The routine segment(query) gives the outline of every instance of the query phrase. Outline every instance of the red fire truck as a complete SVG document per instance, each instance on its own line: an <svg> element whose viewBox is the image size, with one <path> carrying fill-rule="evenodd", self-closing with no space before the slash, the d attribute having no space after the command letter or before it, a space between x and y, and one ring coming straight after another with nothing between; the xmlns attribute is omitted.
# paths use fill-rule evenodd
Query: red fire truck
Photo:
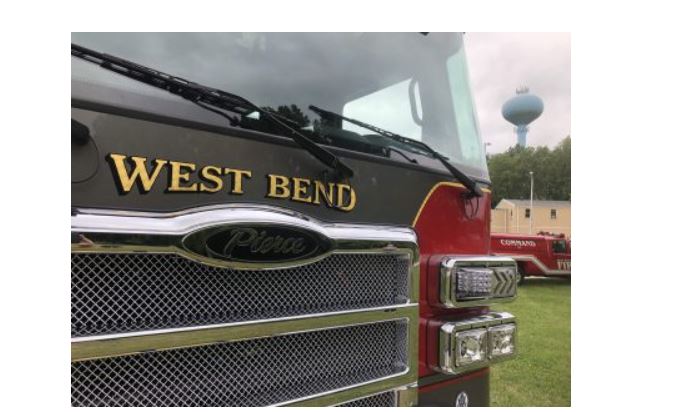
<svg viewBox="0 0 691 412"><path fill-rule="evenodd" d="M516 264L512 259L490 254L491 185L470 91L462 35L449 33L72 33L71 393L73 406L489 406L489 367L516 355L517 322L513 314L491 310L491 304L516 298Z"/></svg>
<svg viewBox="0 0 691 412"><path fill-rule="evenodd" d="M492 254L511 257L517 262L520 284L526 276L571 276L571 241L562 234L558 235L542 233L537 235L493 233L491 237Z"/></svg>

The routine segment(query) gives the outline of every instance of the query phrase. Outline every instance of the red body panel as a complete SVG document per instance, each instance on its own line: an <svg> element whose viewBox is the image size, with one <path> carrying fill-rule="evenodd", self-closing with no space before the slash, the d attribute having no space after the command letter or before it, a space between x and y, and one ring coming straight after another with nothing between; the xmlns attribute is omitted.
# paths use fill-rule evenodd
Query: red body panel
<svg viewBox="0 0 691 412"><path fill-rule="evenodd" d="M561 237L541 235L508 234L498 233L492 233L491 238L491 248L492 254L510 256L517 260L517 263L525 275L539 275L543 276L554 275L570 275L571 249L570 241ZM555 242L565 243L565 250L557 253L554 249Z"/></svg>
<svg viewBox="0 0 691 412"><path fill-rule="evenodd" d="M422 206L414 223L420 249L420 324L419 373L420 377L436 373L429 365L437 363L438 329L442 319L460 319L488 311L486 307L463 309L448 309L435 306L439 290L438 283L439 261L444 255L488 255L490 251L490 220L491 196L488 192L481 198L466 200L462 197L466 190L462 185L455 183L440 183L431 190Z"/></svg>
<svg viewBox="0 0 691 412"><path fill-rule="evenodd" d="M479 370L451 379L435 384L429 385L425 387L419 389L419 393L425 393L437 390L442 387L450 385L454 385L464 381L489 374L489 368L484 368Z"/></svg>

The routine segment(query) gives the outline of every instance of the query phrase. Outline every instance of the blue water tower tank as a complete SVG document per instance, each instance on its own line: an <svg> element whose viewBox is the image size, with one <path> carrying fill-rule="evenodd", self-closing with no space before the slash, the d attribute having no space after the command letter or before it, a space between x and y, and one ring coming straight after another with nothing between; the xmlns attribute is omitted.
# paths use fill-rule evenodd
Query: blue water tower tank
<svg viewBox="0 0 691 412"><path fill-rule="evenodd" d="M528 130L527 126L541 115L544 109L543 101L539 97L529 93L528 88L520 88L516 90L516 96L508 100L502 107L502 115L506 120L516 126L517 140L519 146L526 146L526 135Z"/></svg>

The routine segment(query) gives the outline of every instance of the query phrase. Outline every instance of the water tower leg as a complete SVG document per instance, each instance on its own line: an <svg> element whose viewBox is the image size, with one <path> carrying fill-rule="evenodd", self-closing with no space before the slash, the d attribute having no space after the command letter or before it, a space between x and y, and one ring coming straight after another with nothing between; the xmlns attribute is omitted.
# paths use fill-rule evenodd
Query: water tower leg
<svg viewBox="0 0 691 412"><path fill-rule="evenodd" d="M517 144L522 147L526 147L526 137L528 129L529 128L525 125L520 125L516 127L517 140Z"/></svg>

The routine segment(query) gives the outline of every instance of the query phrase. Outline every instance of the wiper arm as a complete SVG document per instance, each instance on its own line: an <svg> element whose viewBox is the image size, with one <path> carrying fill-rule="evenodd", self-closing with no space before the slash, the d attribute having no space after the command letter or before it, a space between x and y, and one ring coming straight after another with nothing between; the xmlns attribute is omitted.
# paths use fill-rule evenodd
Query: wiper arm
<svg viewBox="0 0 691 412"><path fill-rule="evenodd" d="M223 110L244 116L256 111L262 116L287 131L290 138L320 161L337 172L343 177L349 178L354 175L353 170L339 159L336 155L316 144L293 127L288 125L275 114L256 105L243 97L221 90L202 85L179 77L173 76L139 64L114 56L92 50L72 43L71 48L72 55L98 65L103 68L169 92L192 102L205 109L225 117L232 126L242 126L238 120L223 112Z"/></svg>
<svg viewBox="0 0 691 412"><path fill-rule="evenodd" d="M405 137L378 127L373 125L368 124L358 120L346 117L337 113L322 109L311 104L308 108L313 111L323 118L334 117L348 122L358 126L372 131L380 135L402 143L410 145L423 150L439 160L449 171L454 177L470 190L470 195L474 197L482 197L483 193L479 185L471 178L448 162L447 158L442 155L428 145L420 141Z"/></svg>

